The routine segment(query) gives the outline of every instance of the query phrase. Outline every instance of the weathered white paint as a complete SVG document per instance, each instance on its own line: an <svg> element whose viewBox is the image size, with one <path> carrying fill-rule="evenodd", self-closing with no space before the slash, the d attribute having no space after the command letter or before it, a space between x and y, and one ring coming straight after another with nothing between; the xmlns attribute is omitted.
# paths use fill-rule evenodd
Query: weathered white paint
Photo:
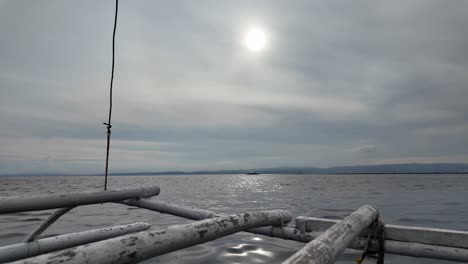
<svg viewBox="0 0 468 264"><path fill-rule="evenodd" d="M139 222L138 223L128 224L92 230L81 232L73 233L46 238L27 243L22 243L0 247L0 263L22 259L39 255L55 251L77 246L98 241L132 233L147 230L150 226L148 223Z"/></svg>
<svg viewBox="0 0 468 264"><path fill-rule="evenodd" d="M447 260L468 263L468 249L464 248L447 247L441 246L431 245L419 243L406 242L400 241L386 240L385 243L386 252L392 254L402 255L421 258L430 258L443 260Z"/></svg>
<svg viewBox="0 0 468 264"><path fill-rule="evenodd" d="M159 200L139 199L137 200L133 199L119 202L118 203L134 206L141 208L143 208L161 213L165 213L189 219L195 220L199 220L211 218L219 216L223 216L223 214L218 214L212 211L208 210L201 209L193 207L184 206L166 202ZM283 230L282 228L274 227L261 227L253 229L245 230L245 231L257 234L261 234L269 236L276 236L277 237L284 236L284 238L289 237L293 237L298 238L294 233L298 233L295 229L291 228ZM284 219L285 223L289 223L291 221L291 217L287 219Z"/></svg>
<svg viewBox="0 0 468 264"><path fill-rule="evenodd" d="M14 213L18 212L42 210L71 207L82 205L110 202L114 202L128 199L132 199L155 196L159 194L160 190L158 186L152 186L148 187L141 187L115 190L87 192L83 192L68 194L55 194L30 197L23 197L21 196L4 198L0 198L0 214Z"/></svg>
<svg viewBox="0 0 468 264"><path fill-rule="evenodd" d="M281 210L273 211L262 211L254 213L243 213L235 215L218 217L199 221L189 224L171 226L166 229L155 231L150 230L118 237L48 254L22 260L14 263L47 263L51 264L64 262L71 263L134 263L180 249L213 240L228 235L251 228L274 225L283 225L286 219L290 219L290 215L286 212Z"/></svg>
<svg viewBox="0 0 468 264"><path fill-rule="evenodd" d="M332 264L348 246L356 238L378 218L378 212L375 208L366 205L358 209L345 218L328 229L315 239L308 243L300 250L287 259L283 264L298 264L302 263L321 264Z"/></svg>
<svg viewBox="0 0 468 264"><path fill-rule="evenodd" d="M394 240L399 241L419 243L449 247L468 248L468 232L464 231L420 227L416 227L397 225L385 224L386 240ZM322 218L306 217L300 217L295 218L296 228L306 231L323 231L340 221L338 220L326 219Z"/></svg>
<svg viewBox="0 0 468 264"><path fill-rule="evenodd" d="M468 232L464 231L419 227L415 227L396 225L385 225L386 234L387 238L391 240L411 242L420 243L443 246L452 247L468 248Z"/></svg>
<svg viewBox="0 0 468 264"><path fill-rule="evenodd" d="M173 215L189 219L196 220L200 220L214 217L216 216L221 216L212 211L185 206L165 202L160 200L138 199L139 200L133 199L119 202L130 206L134 206L150 210Z"/></svg>

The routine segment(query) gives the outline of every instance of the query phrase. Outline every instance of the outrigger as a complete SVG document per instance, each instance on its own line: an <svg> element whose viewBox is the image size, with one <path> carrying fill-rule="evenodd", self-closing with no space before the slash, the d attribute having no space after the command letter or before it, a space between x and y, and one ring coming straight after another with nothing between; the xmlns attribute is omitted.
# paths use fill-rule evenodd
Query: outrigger
<svg viewBox="0 0 468 264"><path fill-rule="evenodd" d="M429 258L462 262L468 262L468 232L464 231L384 224L380 219L378 210L372 206L364 205L342 220L334 220L300 216L295 218L294 225L290 225L292 217L289 212L282 210L275 210L248 212L226 215L203 209L179 205L149 198L159 194L160 190L158 186L114 190L45 195L32 197L16 197L0 198L0 214L6 214L42 210L57 209L34 230L21 243L0 247L0 263L10 262L19 264L40 263L136 263L171 252L210 241L242 231L283 239L292 240L306 243L304 247L284 261L285 264L298 263L331 264L348 248L364 251L358 263L383 263L385 253L422 258ZM152 229L150 224L141 222L43 238L39 238L40 234L63 215L78 206L113 202L123 204L190 219L196 221L189 224L173 225L163 229Z"/></svg>

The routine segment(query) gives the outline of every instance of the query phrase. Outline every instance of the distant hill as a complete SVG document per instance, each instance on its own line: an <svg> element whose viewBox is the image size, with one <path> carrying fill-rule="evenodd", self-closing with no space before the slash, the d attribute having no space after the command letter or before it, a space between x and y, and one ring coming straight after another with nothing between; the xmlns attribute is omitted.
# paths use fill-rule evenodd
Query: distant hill
<svg viewBox="0 0 468 264"><path fill-rule="evenodd" d="M110 175L192 175L215 174L245 174L249 172L256 172L260 174L413 174L420 173L418 174L467 173L468 175L468 164L456 163L447 163L419 164L414 163L410 164L396 164L374 165L348 166L342 166L325 168L311 167L286 167L266 168L246 169L224 170L183 171L170 171L148 172L131 172L113 173ZM0 176L54 176L77 175L77 174L40 173L25 174L4 174ZM102 174L93 174L96 175L104 175Z"/></svg>
<svg viewBox="0 0 468 264"><path fill-rule="evenodd" d="M441 173L468 173L468 164L454 163L421 164L420 164L412 163L414 164L396 164L374 165L348 166L342 166L325 168L311 167L287 167L265 168L248 169L203 171L177 171L155 172L143 172L121 173L113 173L113 175L190 175L213 174L243 174L254 171L260 174L399 174L397 173L405 174L418 173L422 174Z"/></svg>

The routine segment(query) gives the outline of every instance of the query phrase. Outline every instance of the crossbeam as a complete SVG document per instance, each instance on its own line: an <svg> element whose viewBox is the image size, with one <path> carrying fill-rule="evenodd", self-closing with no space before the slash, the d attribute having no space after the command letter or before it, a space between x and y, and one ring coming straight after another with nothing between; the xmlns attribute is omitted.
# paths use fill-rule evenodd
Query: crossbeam
<svg viewBox="0 0 468 264"><path fill-rule="evenodd" d="M361 207L345 218L328 229L315 239L308 243L300 250L283 262L283 264L297 264L301 263L320 264L332 264L348 246L355 239L378 218L378 211L373 207L365 205Z"/></svg>
<svg viewBox="0 0 468 264"><path fill-rule="evenodd" d="M0 214L15 213L19 212L43 210L70 207L75 207L75 206L119 201L129 199L134 199L159 195L160 189L158 186L151 186L149 187L140 187L116 190L85 192L67 194L59 194L43 195L32 197L24 197L20 196L4 198L0 198Z"/></svg>

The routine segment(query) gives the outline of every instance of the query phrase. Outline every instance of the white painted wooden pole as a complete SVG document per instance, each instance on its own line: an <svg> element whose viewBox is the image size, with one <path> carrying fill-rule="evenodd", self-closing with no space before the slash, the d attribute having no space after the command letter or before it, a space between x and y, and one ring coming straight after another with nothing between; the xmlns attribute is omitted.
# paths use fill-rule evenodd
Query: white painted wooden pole
<svg viewBox="0 0 468 264"><path fill-rule="evenodd" d="M141 222L110 227L62 235L41 239L27 243L22 243L0 247L0 263L18 260L43 254L72 247L107 239L136 232L147 230L150 226L149 224Z"/></svg>
<svg viewBox="0 0 468 264"><path fill-rule="evenodd" d="M48 254L22 260L14 263L32 264L30 263L59 263L63 262L70 263L98 263L102 264L109 263L135 263L170 252L209 241L228 235L251 228L273 225L283 225L286 220L290 218L290 215L284 211L278 210L272 211L263 211L252 213L243 213L234 215L218 217L199 221L189 224L171 226L166 229L154 231L150 230L118 237Z"/></svg>
<svg viewBox="0 0 468 264"><path fill-rule="evenodd" d="M355 239L378 218L378 211L374 208L370 206L363 206L350 215L338 223L332 226L318 237L307 244L300 250L287 259L283 264L300 264L304 263L317 264L332 264L348 246Z"/></svg>
<svg viewBox="0 0 468 264"><path fill-rule="evenodd" d="M161 213L169 214L189 219L196 220L200 220L214 217L216 216L221 216L212 211L192 207L184 206L166 202L160 200L140 199L136 200L132 199L130 200L120 201L119 203L138 207L143 208Z"/></svg>
<svg viewBox="0 0 468 264"><path fill-rule="evenodd" d="M141 187L116 190L85 192L67 194L58 194L44 195L32 197L20 197L22 196L4 198L0 198L0 214L14 213L18 212L42 210L80 206L79 205L95 204L99 203L114 202L128 199L132 199L155 196L159 194L160 190L158 186L151 186L149 187Z"/></svg>

